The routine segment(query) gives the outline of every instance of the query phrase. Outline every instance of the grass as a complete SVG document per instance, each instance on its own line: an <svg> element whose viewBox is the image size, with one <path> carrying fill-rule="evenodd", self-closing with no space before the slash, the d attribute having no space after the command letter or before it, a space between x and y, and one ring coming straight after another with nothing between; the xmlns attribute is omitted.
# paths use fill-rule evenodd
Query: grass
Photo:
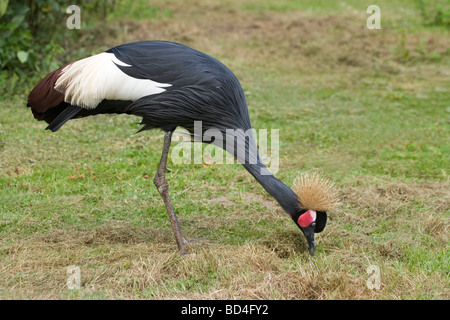
<svg viewBox="0 0 450 320"><path fill-rule="evenodd" d="M388 10L381 2L382 30L365 30L366 5L355 11L358 2L330 2L229 1L218 3L210 0L192 6L176 1L154 1L151 12L165 13L154 19L135 21L126 17L127 29L110 36L104 31L94 47L85 50L97 52L121 43L147 39L162 39L183 42L220 59L236 73L245 90L254 128L280 129L280 170L276 175L290 186L300 172L318 169L340 186L343 205L329 216L330 220L324 232L318 235L316 256L310 257L303 236L277 204L240 165L175 164L170 160L168 176L172 199L185 234L189 236L204 236L210 241L189 246L190 255L178 256L164 204L152 182L162 147L162 135L158 130L136 134L139 119L125 116L99 116L70 122L55 134L43 130L44 125L35 121L24 106L28 90L0 98L0 299L47 299L449 299L449 280L448 223L450 207L449 158L449 30L424 25L419 12L407 1L388 2L396 10ZM75 264L81 269L81 290L67 289L67 268ZM381 274L380 290L367 288L369 265L379 266ZM111 28L115 28L114 21L122 21L118 13L111 13Z"/></svg>

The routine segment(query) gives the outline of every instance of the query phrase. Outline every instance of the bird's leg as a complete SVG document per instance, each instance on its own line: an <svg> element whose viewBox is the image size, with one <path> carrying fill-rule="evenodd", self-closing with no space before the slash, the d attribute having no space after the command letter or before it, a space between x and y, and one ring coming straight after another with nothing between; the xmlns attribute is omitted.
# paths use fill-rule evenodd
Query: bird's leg
<svg viewBox="0 0 450 320"><path fill-rule="evenodd" d="M172 228L176 239L177 244L181 254L185 254L186 250L184 246L185 240L183 235L177 218L170 200L169 191L169 186L165 176L168 153L169 152L172 134L172 131L165 131L163 149L161 159L154 179L154 183L163 199L170 219Z"/></svg>
<svg viewBox="0 0 450 320"><path fill-rule="evenodd" d="M165 134L162 154L158 169L154 179L154 183L163 199L169 216L178 247L182 255L187 253L184 244L188 243L193 242L204 240L204 237L198 238L187 238L182 234L180 226L178 220L171 203L169 192L169 186L165 176L169 149L170 149L171 138L173 131L166 131Z"/></svg>
<svg viewBox="0 0 450 320"><path fill-rule="evenodd" d="M165 176L168 153L169 152L172 134L172 131L165 131L164 142L162 154L158 169L154 179L154 183L163 199L169 216L178 247L181 253L185 255L186 251L184 244L197 241L203 240L205 238L187 238L182 234L180 226L178 220L171 203L169 192L169 186Z"/></svg>

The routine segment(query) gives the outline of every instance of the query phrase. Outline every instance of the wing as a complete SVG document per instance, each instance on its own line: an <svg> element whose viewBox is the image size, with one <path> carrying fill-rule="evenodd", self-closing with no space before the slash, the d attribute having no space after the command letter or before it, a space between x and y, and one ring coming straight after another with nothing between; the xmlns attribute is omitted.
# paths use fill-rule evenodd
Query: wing
<svg viewBox="0 0 450 320"><path fill-rule="evenodd" d="M118 46L107 51L75 62L63 68L54 89L64 94L64 101L73 105L88 109L93 109L103 100L124 100L135 101L145 96L163 93L170 87L177 89L187 86L197 85L208 86L219 86L224 70L229 70L215 59L191 48L177 43L162 41L142 41Z"/></svg>
<svg viewBox="0 0 450 320"><path fill-rule="evenodd" d="M197 98L201 95L210 107L212 98L220 98L223 94L212 94L218 90L227 90L230 86L226 83L239 83L228 68L212 57L184 45L165 41L143 41L118 46L107 51L69 64L47 75L29 95L28 104L36 118L51 123L48 129L56 130L71 118L103 113L125 113L143 116L147 114L143 108L147 109L154 105L162 109L161 113L174 117L173 113L165 110L172 100L179 101L191 97L199 109ZM231 97L232 89L226 94ZM208 109L202 113L212 111Z"/></svg>
<svg viewBox="0 0 450 320"><path fill-rule="evenodd" d="M104 100L127 100L134 101L144 96L165 92L165 88L172 85L168 83L161 83L153 81L149 79L136 78L128 75L120 70L117 66L132 67L117 59L113 53L104 52L75 62L70 64L64 68L55 84L55 90L64 94L64 101L72 105L87 109L94 109Z"/></svg>
<svg viewBox="0 0 450 320"><path fill-rule="evenodd" d="M123 64L116 64L119 69L127 75L136 79L151 79L159 83L171 83L171 89L179 89L188 86L193 86L197 85L214 87L219 85L223 82L224 74L231 72L222 63L210 56L184 45L175 42L159 41L144 41L126 44L108 50L107 53L111 53Z"/></svg>

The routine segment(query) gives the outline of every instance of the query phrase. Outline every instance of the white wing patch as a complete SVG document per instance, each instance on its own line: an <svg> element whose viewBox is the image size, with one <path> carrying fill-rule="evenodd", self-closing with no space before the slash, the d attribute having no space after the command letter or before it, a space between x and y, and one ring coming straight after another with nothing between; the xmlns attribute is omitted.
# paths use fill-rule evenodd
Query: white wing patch
<svg viewBox="0 0 450 320"><path fill-rule="evenodd" d="M166 91L165 87L170 87L172 84L160 83L147 79L137 79L127 75L118 68L115 64L122 66L131 66L115 58L114 53L108 53L104 52L72 63L64 68L55 84L55 89L65 95L65 102L87 109L94 109L103 99L112 100L127 100L134 101L144 96L161 93Z"/></svg>

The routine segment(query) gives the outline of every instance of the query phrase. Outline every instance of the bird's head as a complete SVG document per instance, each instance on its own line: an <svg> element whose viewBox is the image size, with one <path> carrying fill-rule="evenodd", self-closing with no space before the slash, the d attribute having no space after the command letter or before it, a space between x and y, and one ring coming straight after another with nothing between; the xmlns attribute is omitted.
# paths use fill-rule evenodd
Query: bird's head
<svg viewBox="0 0 450 320"><path fill-rule="evenodd" d="M307 241L310 253L314 255L315 248L315 244L314 240L315 234L321 232L325 228L327 220L327 213L324 211L309 210L299 209L297 213L291 216L293 220L303 233Z"/></svg>
<svg viewBox="0 0 450 320"><path fill-rule="evenodd" d="M327 223L327 214L325 211L307 210L302 209L295 214L291 216L295 223L302 231L308 243L309 251L312 254L314 254L315 247L314 240L314 234L322 231Z"/></svg>
<svg viewBox="0 0 450 320"><path fill-rule="evenodd" d="M306 238L309 248L310 253L313 254L315 249L315 244L314 239L315 233L319 233L323 231L327 222L327 212L336 208L340 202L337 190L334 184L314 171L313 173L304 173L294 181L294 191L297 196L299 204L296 213L290 216L303 233Z"/></svg>

